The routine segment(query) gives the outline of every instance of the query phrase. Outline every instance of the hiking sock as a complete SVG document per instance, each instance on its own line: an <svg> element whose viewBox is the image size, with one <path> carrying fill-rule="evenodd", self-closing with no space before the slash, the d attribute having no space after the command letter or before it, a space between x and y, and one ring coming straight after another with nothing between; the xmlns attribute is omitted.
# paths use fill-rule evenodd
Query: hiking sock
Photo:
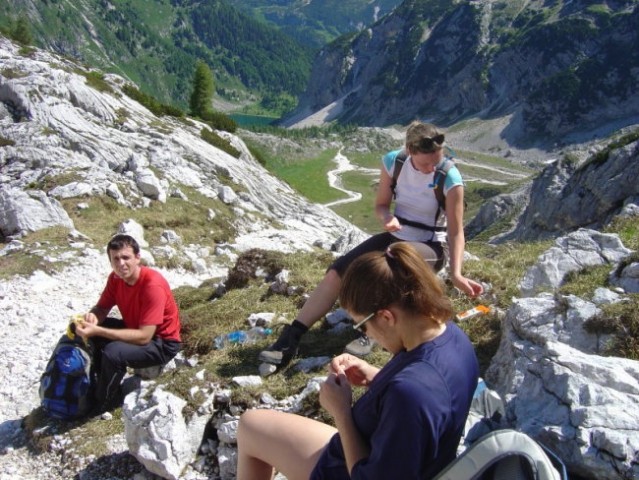
<svg viewBox="0 0 639 480"><path fill-rule="evenodd" d="M291 327L292 331L294 332L294 336L299 339L300 337L306 333L309 329L309 328L298 320L297 319L292 322Z"/></svg>
<svg viewBox="0 0 639 480"><path fill-rule="evenodd" d="M277 341L267 349L261 352L258 358L263 362L281 366L280 368L285 367L298 352L298 346L301 338L308 330L307 326L295 319L291 325L285 325Z"/></svg>

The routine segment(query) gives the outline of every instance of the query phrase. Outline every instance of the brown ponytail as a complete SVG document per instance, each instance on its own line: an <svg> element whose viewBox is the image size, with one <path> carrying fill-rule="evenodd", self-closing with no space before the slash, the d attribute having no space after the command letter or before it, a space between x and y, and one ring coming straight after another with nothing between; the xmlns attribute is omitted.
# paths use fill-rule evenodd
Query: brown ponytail
<svg viewBox="0 0 639 480"><path fill-rule="evenodd" d="M444 293L442 283L432 269L408 242L398 242L393 244L384 252L369 252L356 259L347 270L343 278L339 299L341 307L358 314L365 315L393 305L411 313L424 315L439 323L447 321L453 314L451 303Z"/></svg>

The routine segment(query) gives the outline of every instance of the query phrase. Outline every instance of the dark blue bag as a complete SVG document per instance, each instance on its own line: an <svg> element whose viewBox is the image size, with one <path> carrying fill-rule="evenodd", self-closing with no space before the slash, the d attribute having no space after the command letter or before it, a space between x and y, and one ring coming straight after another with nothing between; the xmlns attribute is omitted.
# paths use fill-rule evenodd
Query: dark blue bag
<svg viewBox="0 0 639 480"><path fill-rule="evenodd" d="M77 419L87 414L91 407L93 384L91 373L91 355L88 347L80 337L71 338L64 334L56 346L41 377L39 393L42 407L49 416L63 420L72 420Z"/></svg>

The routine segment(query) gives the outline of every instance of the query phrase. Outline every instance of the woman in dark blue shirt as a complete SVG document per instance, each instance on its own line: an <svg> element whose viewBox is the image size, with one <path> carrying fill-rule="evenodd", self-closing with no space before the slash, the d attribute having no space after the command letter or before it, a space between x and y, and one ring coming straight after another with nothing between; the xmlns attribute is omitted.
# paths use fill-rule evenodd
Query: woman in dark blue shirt
<svg viewBox="0 0 639 480"><path fill-rule="evenodd" d="M471 343L463 332L451 321L452 309L438 278L408 242L392 244L386 252L370 252L357 259L346 272L339 297L340 303L357 322L355 327L363 331L395 356L381 370L356 357L346 354L334 358L329 367L330 373L320 390L320 403L333 417L336 428L298 415L268 410L250 410L241 417L238 432L238 480L270 479L274 468L290 479L425 479L433 477L454 459L478 378L478 365ZM352 406L351 385L368 386L366 393Z"/></svg>

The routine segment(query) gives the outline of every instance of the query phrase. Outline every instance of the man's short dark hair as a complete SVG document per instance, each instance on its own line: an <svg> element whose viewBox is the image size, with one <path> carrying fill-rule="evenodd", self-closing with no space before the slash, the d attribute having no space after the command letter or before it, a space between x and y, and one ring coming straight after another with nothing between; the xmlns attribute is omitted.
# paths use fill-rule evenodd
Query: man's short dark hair
<svg viewBox="0 0 639 480"><path fill-rule="evenodd" d="M110 251L118 251L122 249L127 247L131 247L135 255L138 255L140 252L140 247L137 241L132 236L125 234L117 234L111 238L107 245L106 252L108 257L110 258Z"/></svg>

